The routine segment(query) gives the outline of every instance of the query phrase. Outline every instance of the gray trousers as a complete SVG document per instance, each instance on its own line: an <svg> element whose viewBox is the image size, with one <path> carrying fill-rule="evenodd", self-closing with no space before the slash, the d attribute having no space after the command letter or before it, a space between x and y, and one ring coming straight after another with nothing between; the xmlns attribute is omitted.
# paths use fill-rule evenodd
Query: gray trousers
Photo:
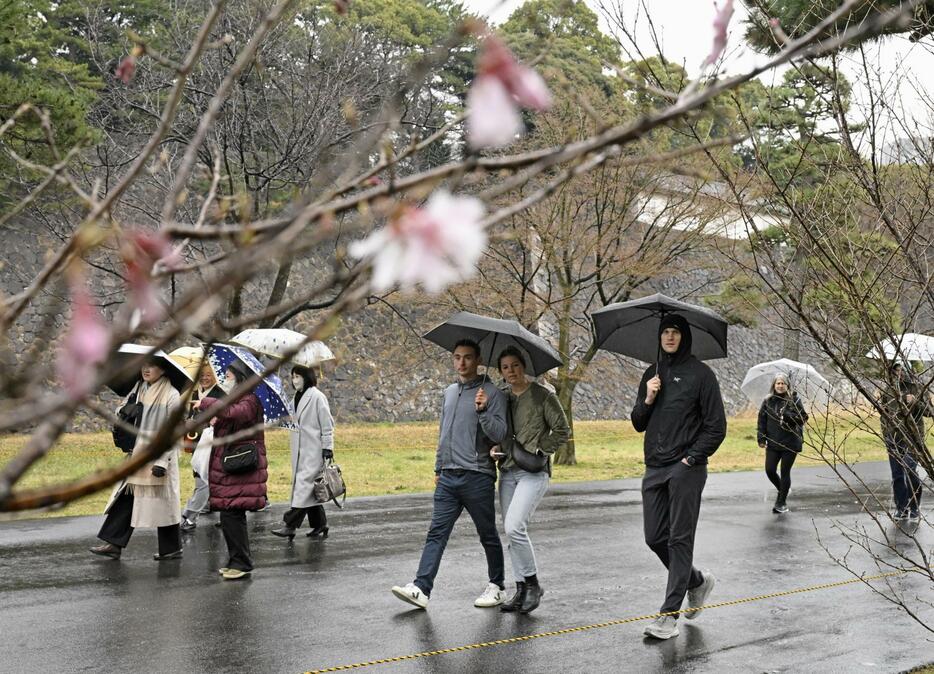
<svg viewBox="0 0 934 674"><path fill-rule="evenodd" d="M527 577L537 574L537 566L533 548L528 532L528 524L535 510L547 491L550 477L547 471L529 473L516 466L501 473L500 477L499 494L501 510L515 582L523 582Z"/></svg>
<svg viewBox="0 0 934 674"><path fill-rule="evenodd" d="M701 572L693 566L693 549L703 490L707 476L707 465L688 466L680 462L659 468L647 466L642 485L645 541L668 570L666 597L660 611L667 612L681 609L686 592L700 585L704 581Z"/></svg>
<svg viewBox="0 0 934 674"><path fill-rule="evenodd" d="M193 494L189 499L182 513L182 517L194 522L196 522L202 510L206 508L208 504L210 494L208 482L204 480L196 473L194 473L195 486Z"/></svg>

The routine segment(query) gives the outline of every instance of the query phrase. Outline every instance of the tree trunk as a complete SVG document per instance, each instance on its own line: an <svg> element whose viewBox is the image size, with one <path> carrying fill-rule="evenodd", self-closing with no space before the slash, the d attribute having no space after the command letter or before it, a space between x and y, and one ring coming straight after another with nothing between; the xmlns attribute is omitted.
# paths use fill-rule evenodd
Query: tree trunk
<svg viewBox="0 0 934 674"><path fill-rule="evenodd" d="M269 296L266 307L268 309L282 302L289 283L291 269L293 261L289 258L284 260L280 265L275 279L274 284ZM272 327L275 324L276 316L269 316L261 321L259 327L264 328Z"/></svg>
<svg viewBox="0 0 934 674"><path fill-rule="evenodd" d="M568 368L560 368L558 376L558 382L556 386L557 397L566 415L570 431L569 440L557 449L554 456L554 465L573 465L577 464L576 457L573 414L573 394L576 383L570 378Z"/></svg>
<svg viewBox="0 0 934 674"><path fill-rule="evenodd" d="M805 268L807 255L805 245L797 245L794 253L789 261L786 272L788 279L787 290L792 301L800 306L803 302L805 287ZM801 319L799 314L794 308L785 306L782 311L784 324L782 356L800 362L800 351Z"/></svg>

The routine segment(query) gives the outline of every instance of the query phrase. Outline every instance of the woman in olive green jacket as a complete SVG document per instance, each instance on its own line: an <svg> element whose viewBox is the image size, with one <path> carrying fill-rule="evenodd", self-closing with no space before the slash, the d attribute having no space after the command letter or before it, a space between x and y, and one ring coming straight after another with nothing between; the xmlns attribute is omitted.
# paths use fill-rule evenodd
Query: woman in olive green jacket
<svg viewBox="0 0 934 674"><path fill-rule="evenodd" d="M569 438L568 422L556 396L546 388L527 379L525 373L525 359L520 350L510 345L499 355L498 367L508 386L510 429L501 447L492 449L491 455L500 460L500 505L517 589L513 598L500 607L501 611L527 613L537 608L544 593L538 580L536 560L527 529L531 517L547 490L551 472L550 456ZM547 458L542 469L537 472L530 472L519 467L512 456L517 444L526 451Z"/></svg>

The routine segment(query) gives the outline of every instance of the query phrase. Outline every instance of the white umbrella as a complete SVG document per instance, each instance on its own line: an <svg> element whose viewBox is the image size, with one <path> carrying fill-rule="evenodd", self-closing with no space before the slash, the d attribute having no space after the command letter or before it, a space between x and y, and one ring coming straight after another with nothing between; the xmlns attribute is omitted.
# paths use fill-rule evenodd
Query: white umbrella
<svg viewBox="0 0 934 674"><path fill-rule="evenodd" d="M306 335L287 329L248 329L231 338L230 342L268 356L280 357L287 351L294 349L297 345L306 339ZM308 367L315 367L326 361L334 360L334 356L330 349L321 341L312 341L302 347L292 359L292 363Z"/></svg>
<svg viewBox="0 0 934 674"><path fill-rule="evenodd" d="M812 406L825 407L830 400L831 385L812 365L783 358L778 360L761 363L749 369L741 385L741 389L745 395L755 402L760 402L770 394L772 381L776 375L781 374L786 376L793 390L797 392L803 401Z"/></svg>
<svg viewBox="0 0 934 674"><path fill-rule="evenodd" d="M883 359L892 361L896 360L934 362L934 337L917 333L905 333L894 340L886 339L878 346L869 351L865 356L875 359Z"/></svg>

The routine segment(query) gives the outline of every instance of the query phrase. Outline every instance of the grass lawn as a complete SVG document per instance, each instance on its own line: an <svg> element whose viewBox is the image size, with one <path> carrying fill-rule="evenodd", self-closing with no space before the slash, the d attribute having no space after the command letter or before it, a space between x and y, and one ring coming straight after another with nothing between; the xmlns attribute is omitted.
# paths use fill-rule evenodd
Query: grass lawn
<svg viewBox="0 0 934 674"><path fill-rule="evenodd" d="M438 423L348 424L337 426L335 456L343 471L351 496L392 494L430 491L433 487L433 470ZM642 439L627 421L575 421L577 465L555 467L554 479L559 482L605 480L640 476L642 472ZM94 434L72 434L64 437L44 461L30 471L18 485L22 489L75 479L96 469L121 461L124 454L113 447L109 433ZM763 456L755 441L755 417L730 418L727 438L710 463L711 472L761 470ZM270 464L269 497L272 502L288 501L291 477L287 431L276 430L266 434ZM847 462L882 460L887 456L881 441L869 433L844 427L837 421L837 445L845 446ZM55 511L29 514L38 517L97 514L101 512L109 496L108 491L86 497ZM26 436L0 437L0 465L4 464L26 441ZM190 495L193 485L188 455L182 454L182 503ZM822 462L815 457L809 457L807 450L795 465L816 465Z"/></svg>

